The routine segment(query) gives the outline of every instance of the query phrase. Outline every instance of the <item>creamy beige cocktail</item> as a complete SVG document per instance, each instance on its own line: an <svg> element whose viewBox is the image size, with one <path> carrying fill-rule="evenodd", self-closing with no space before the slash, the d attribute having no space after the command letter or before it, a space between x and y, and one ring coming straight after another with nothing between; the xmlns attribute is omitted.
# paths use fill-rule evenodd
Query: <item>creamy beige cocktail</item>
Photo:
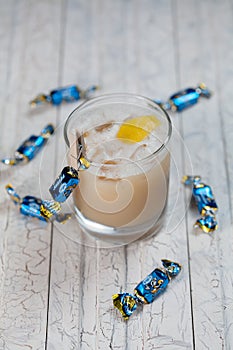
<svg viewBox="0 0 233 350"><path fill-rule="evenodd" d="M101 238L112 236L121 238L126 237L131 240L138 238L150 230L157 230L161 225L166 205L168 190L170 157L168 147L171 130L170 118L158 106L151 101L144 98L125 94L115 94L91 100L74 111L67 128L67 136L70 148L69 161L72 166L77 168L76 134L83 134L86 147L86 156L92 162L89 170L79 171L80 183L73 195L77 215L81 226L85 231Z"/></svg>

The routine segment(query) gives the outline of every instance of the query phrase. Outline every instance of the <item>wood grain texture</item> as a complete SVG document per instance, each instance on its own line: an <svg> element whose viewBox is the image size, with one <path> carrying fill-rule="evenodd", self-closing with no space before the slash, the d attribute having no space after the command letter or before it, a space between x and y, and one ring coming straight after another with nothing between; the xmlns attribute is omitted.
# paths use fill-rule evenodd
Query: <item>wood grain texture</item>
<svg viewBox="0 0 233 350"><path fill-rule="evenodd" d="M174 179L170 184L170 200L168 204L167 220L160 234L156 238L147 240L137 247L139 257L133 262L129 252L128 255L129 259L128 266L132 265L137 266L139 261L141 273L139 280L143 279L151 270L151 266L160 266L160 258L170 258L181 262L185 267L182 273L185 277L182 284L174 286L169 286L172 290L169 290L154 303L143 308L141 317L143 340L143 346L147 349L158 349L162 348L173 349L192 349L191 313L189 289L189 278L186 235L184 222L176 228L174 227L175 219L173 216L173 208L179 185L182 172L182 165L181 158L178 158L175 152L172 152L172 167ZM137 34L139 55L138 72L139 92L147 96L156 97L166 96L167 94L165 87L169 86L170 91L176 90L175 79L174 48L173 37L173 13L172 3L167 1L159 3L160 9L159 13L147 11L155 6L151 0L142 3L138 3L138 29ZM173 139L173 145L174 149L181 149L182 145L182 140L177 137ZM177 216L185 211L183 200L176 209ZM176 120L173 120L178 132L179 126ZM132 271L130 271L128 279L132 275ZM133 322L139 323L137 319ZM134 285L138 282L135 280ZM176 169L178 173L177 179Z"/></svg>
<svg viewBox="0 0 233 350"><path fill-rule="evenodd" d="M1 310L0 325L1 333L0 349L44 349L46 336L50 246L50 238L51 226L20 216L16 207L8 199L3 186L10 181L22 196L29 194L40 197L40 187L38 181L41 173L41 180L46 182L46 178L40 168L41 154L37 159L24 167L8 169L1 167L1 222L3 222L3 230L1 234ZM1 102L1 130L2 156L10 156L22 141L30 135L39 133L48 121L54 122L55 118L51 115L51 111L44 111L43 117L30 113L28 103L35 93L47 88L49 84L53 85L57 83L57 78L58 65L56 29L60 27L59 14L59 9L56 2L43 2L30 4L26 1L16 2L1 2L1 8L6 12L2 14L1 27L3 44L6 36L8 48L6 59L1 65L2 69L6 71L7 76L1 74L1 85L5 86L4 98ZM54 154L54 150L49 144L46 152ZM50 18L51 10L55 16Z"/></svg>
<svg viewBox="0 0 233 350"><path fill-rule="evenodd" d="M217 31L221 30L221 25L218 16L218 7L220 3L204 3L197 7L195 1L187 3L177 3L177 36L179 44L177 53L180 73L179 81L182 86L187 84L192 80L201 78L214 88L215 94L208 104L200 104L194 109L184 115L182 120L185 142L190 152L195 173L202 174L203 180L212 185L220 207L229 211L228 193L225 189L226 177L226 170L223 156L224 148L221 130L222 126L218 110L218 86L216 60L214 55L216 43L212 30L213 27L211 21L216 18L215 22ZM211 237L204 235L195 235L192 226L195 220L195 215L188 212L188 232L190 245L191 271L195 342L196 348L211 348L214 342L214 348L219 349L231 346L224 337L224 322L225 314L222 302L222 295L224 287L222 283L220 243L222 234L225 230L221 227L229 227L230 220L222 220L223 211L220 215L220 231ZM195 120L195 125L204 125L198 129L189 120ZM215 159L222 174L216 173L216 164ZM200 19L199 26L195 26L195 17ZM195 15L187 17L190 11ZM225 1L224 8L226 13L227 9ZM186 46L190 47L188 51Z"/></svg>
<svg viewBox="0 0 233 350"><path fill-rule="evenodd" d="M221 185L222 196L221 207L226 209L220 216L222 228L222 235L219 241L219 260L221 279L223 312L224 334L225 345L226 349L231 349L233 342L233 305L232 294L229 287L232 283L233 275L230 267L229 260L233 248L232 235L233 230L232 221L232 174L233 166L232 151L233 129L232 116L230 116L230 107L229 102L232 98L233 92L229 85L232 78L233 71L231 62L233 57L233 45L232 38L233 24L232 17L233 11L232 2L228 1L222 3L218 3L216 9L219 16L214 16L209 24L214 28L214 32L213 36L217 43L215 47L216 81L216 90L218 86L217 109L220 121L220 129L223 146L223 153L222 158L225 166L224 179ZM220 33L220 22L224 20L224 33Z"/></svg>
<svg viewBox="0 0 233 350"><path fill-rule="evenodd" d="M233 6L230 0L199 1L189 0L118 0L46 0L32 1L0 0L0 118L1 126L0 157L11 155L23 139L33 133L37 134L48 121L57 125L56 134L37 158L24 167L7 168L0 165L0 349L7 350L35 349L52 350L100 349L149 350L155 349L170 350L233 350L233 275L232 271L233 235L232 219L233 213L233 160L232 155L233 125L231 112L233 67ZM11 203L4 190L5 183L11 182L22 196L28 194L48 198L48 188L66 162L66 150L63 138L63 128L66 117L79 103L64 105L58 108L51 107L30 111L27 103L38 93L47 92L56 86L77 83L83 88L99 83L101 90L96 94L121 91L138 93L153 98L166 99L172 92L187 86L194 86L202 80L215 92L209 101L203 99L195 106L178 115L171 114L174 128L169 196L166 224L155 237L117 248L105 249L97 242L87 245L74 220L63 226L46 224L20 216L16 207ZM168 287L167 291L153 303L137 310L127 323L112 306L111 295L120 291L132 292L135 285L160 264L162 258L174 259L183 265L182 273ZM193 225L198 213L189 207L190 191L180 184L181 177L187 173L200 174L205 182L212 186L219 205L219 230L211 236L194 231ZM72 209L72 201L68 200L67 208Z"/></svg>

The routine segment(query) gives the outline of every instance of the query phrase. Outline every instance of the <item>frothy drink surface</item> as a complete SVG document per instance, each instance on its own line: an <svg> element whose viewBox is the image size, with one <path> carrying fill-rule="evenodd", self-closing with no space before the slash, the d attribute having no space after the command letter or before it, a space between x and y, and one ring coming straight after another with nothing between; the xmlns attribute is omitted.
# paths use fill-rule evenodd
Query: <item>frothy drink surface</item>
<svg viewBox="0 0 233 350"><path fill-rule="evenodd" d="M150 156L163 145L166 130L164 128L163 123L154 116L150 116L149 124L144 127L136 127L130 124L132 117L126 118L123 124L113 120L100 124L83 132L84 139L86 147L86 157L93 162L89 169L79 173L80 177L80 184L74 192L74 202L79 211L88 219L98 223L113 227L130 226L141 225L156 222L162 213L166 204L168 184L170 156L168 151L164 149L155 156ZM76 167L76 162L74 158L70 157L70 161L72 166ZM71 147L71 154L75 155L75 142ZM134 118L136 125L139 119ZM136 138L137 142L132 138Z"/></svg>

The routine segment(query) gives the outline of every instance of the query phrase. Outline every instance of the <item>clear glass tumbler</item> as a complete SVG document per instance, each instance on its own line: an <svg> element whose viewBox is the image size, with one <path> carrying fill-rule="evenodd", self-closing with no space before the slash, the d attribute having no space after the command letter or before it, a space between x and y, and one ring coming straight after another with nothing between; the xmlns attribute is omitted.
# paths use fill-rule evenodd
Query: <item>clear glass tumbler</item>
<svg viewBox="0 0 233 350"><path fill-rule="evenodd" d="M73 197L76 216L82 231L97 238L118 243L129 243L143 236L156 233L160 228L164 219L168 193L170 160L169 141L171 137L172 127L168 114L150 99L138 95L123 93L117 93L100 96L89 100L78 106L70 115L65 123L64 136L68 149L68 163L75 168L78 168L76 139L78 135L83 135L86 148L86 157L92 163L88 170L79 171L80 183L73 193ZM157 126L152 131L148 132L148 124L144 130L143 123L136 127L126 125L132 118L144 120L145 115L147 122L151 118L156 120ZM137 142L131 140L119 138L119 131L123 123L127 126L122 132L131 133L140 133Z"/></svg>

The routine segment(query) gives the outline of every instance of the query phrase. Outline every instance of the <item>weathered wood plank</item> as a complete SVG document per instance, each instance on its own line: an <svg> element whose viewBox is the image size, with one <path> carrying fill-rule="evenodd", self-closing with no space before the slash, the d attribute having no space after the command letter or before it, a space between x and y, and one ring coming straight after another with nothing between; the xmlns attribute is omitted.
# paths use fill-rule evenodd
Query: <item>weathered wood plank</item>
<svg viewBox="0 0 233 350"><path fill-rule="evenodd" d="M177 2L178 53L177 52L180 75L179 83L183 86L203 80L216 92L210 101L202 101L199 105L183 114L184 139L191 155L194 172L201 175L204 181L210 184L213 188L220 207L224 207L229 212L228 194L224 191L226 180L226 171L223 157L224 147L221 131L221 122L219 114L218 99L219 90L216 79L217 73L214 53L218 44L214 37L212 24L214 19L217 31L222 31L218 16L218 8L222 2L199 3L197 7L195 1L185 2ZM198 214L188 212L188 232L190 251L190 258L194 320L195 345L197 349L202 348L212 348L221 349L226 345L224 338L224 318L222 302L222 295L223 291L220 258L221 229L211 236L203 234L195 234L192 226ZM221 172L216 173L216 161ZM223 3L224 11L228 11L225 1ZM229 221L229 215L224 224L225 226ZM220 211L220 227L222 214ZM196 18L200 19L197 25ZM193 12L193 16L188 15Z"/></svg>
<svg viewBox="0 0 233 350"><path fill-rule="evenodd" d="M49 347L72 349L78 349L95 348L98 316L96 280L98 271L97 258L97 250L93 247L85 246L80 237L80 230L74 217L71 222L61 227L56 225L54 232L52 261L51 278L50 305L48 340ZM90 85L98 83L98 56L96 40L96 29L92 13L95 2L71 1L67 2L64 9L63 23L64 29L62 33L63 39L63 46L60 53L60 85L76 84L85 89ZM56 152L56 176L66 164L66 151L63 133L64 123L69 114L79 103L67 105L63 105L59 111L59 128ZM69 206L73 205L70 198Z"/></svg>
<svg viewBox="0 0 233 350"><path fill-rule="evenodd" d="M97 300L98 316L96 349L123 349L127 341L126 336L126 325L113 307L111 298L113 294L121 290L125 289L126 267L125 247L121 247L114 249L99 249L97 264L98 264L97 291L98 296ZM107 2L103 1L99 1L98 18L98 41L99 63L99 74L100 84L102 88L101 92L108 92L125 91L125 86L126 48L124 37L125 27L125 10L124 6L125 2L121 0L116 2L112 1Z"/></svg>
<svg viewBox="0 0 233 350"><path fill-rule="evenodd" d="M145 349L192 349L193 342L192 337L192 317L191 313L188 257L185 221L183 219L185 209L180 182L182 175L182 153L183 143L179 135L179 116L170 113L174 128L174 137L171 146L171 176L168 207L165 225L156 236L143 243L143 250L142 277L144 277L156 267L160 266L160 259L165 258L180 262L184 267L179 277L171 282L166 293L158 298L154 303L143 308L142 317ZM145 1L139 8L139 36L140 58L139 72L140 87L144 94L156 98L167 98L169 94L177 89L175 78L176 66L174 50L175 46L173 34L173 9L171 1L163 1L155 3L151 1ZM177 205L176 200L178 195L180 196Z"/></svg>
<svg viewBox="0 0 233 350"><path fill-rule="evenodd" d="M233 137L233 126L231 108L231 102L233 98L232 82L233 72L232 62L233 58L233 42L232 38L233 28L233 9L231 1L218 1L211 10L217 14L210 16L209 25L213 30L212 35L216 74L215 75L215 88L218 92L216 97L217 103L217 110L219 117L219 127L221 134L223 145L222 157L225 167L225 171L224 178L222 178L222 171L217 161L213 163L219 175L218 184L216 178L216 186L219 186L219 194L221 202L219 203L220 211L220 229L221 235L219 241L219 262L221 278L222 298L222 305L224 324L224 340L226 349L231 349L233 342L233 303L232 294L233 276L231 266L231 258L233 250L232 234L233 232L232 220L233 214L233 159L232 155Z"/></svg>
<svg viewBox="0 0 233 350"><path fill-rule="evenodd" d="M18 167L1 171L1 222L3 222L3 230L1 234L1 315L0 319L1 337L0 348L5 349L44 349L45 345L47 316L48 274L49 266L50 244L50 236L51 226L35 220L28 219L20 215L5 193L4 186L9 180L22 195L30 194L40 197L40 188L39 184L41 155L24 167ZM36 94L57 81L57 43L56 31L59 26L59 19L60 7L58 1L30 3L24 1L18 2L1 2L1 11L4 6L1 19L0 28L3 47L7 51L2 54L1 69L7 73L1 74L1 87L4 87L3 99L1 99L1 120L4 120L4 126L1 130L1 137L2 151L6 156L10 155L24 139L33 133L38 134L48 121L54 122L55 118L49 111L43 111L43 115L29 112L28 102ZM48 144L46 152L53 152L52 147ZM43 174L40 180L47 181ZM53 13L54 17L49 16Z"/></svg>

